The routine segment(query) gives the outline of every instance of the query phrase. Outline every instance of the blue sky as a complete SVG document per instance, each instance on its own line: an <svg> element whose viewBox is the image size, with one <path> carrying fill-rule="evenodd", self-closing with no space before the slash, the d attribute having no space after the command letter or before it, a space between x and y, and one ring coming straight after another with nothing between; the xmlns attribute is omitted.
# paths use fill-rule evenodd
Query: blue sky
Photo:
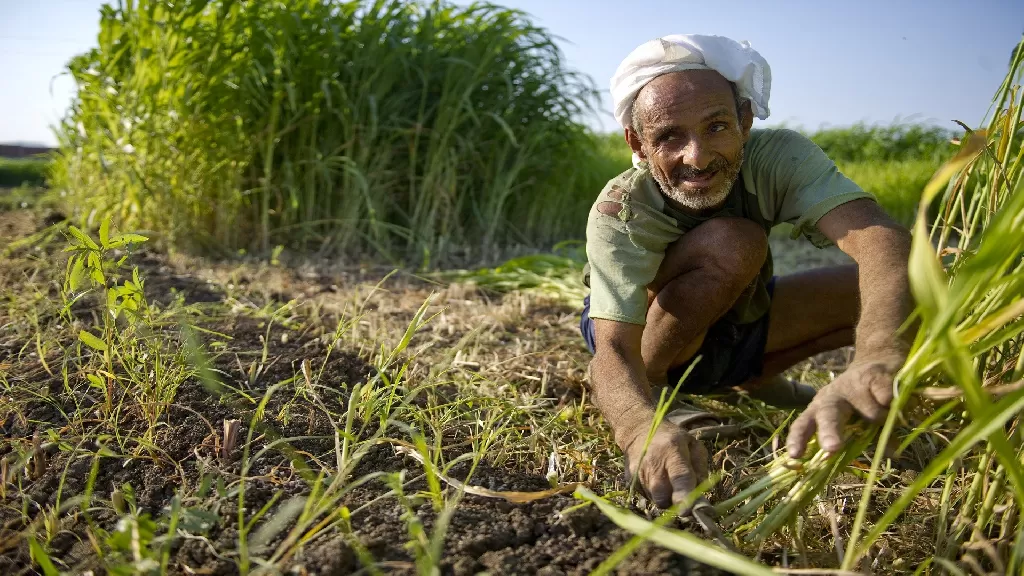
<svg viewBox="0 0 1024 576"><path fill-rule="evenodd" d="M620 60L642 41L673 33L719 34L750 42L772 66L771 117L763 124L796 126L812 129L827 125L848 125L856 122L889 123L897 119L926 121L950 127L952 118L977 126L1005 72L1011 50L1024 33L1024 0L869 0L838 2L826 0L497 0L532 14L536 22L558 36L568 63L591 76L604 92ZM48 127L59 119L73 94L73 83L61 73L68 58L95 45L100 0L0 0L0 67L4 80L0 96L0 141L55 142ZM616 129L606 94L602 114L590 122L598 129Z"/></svg>

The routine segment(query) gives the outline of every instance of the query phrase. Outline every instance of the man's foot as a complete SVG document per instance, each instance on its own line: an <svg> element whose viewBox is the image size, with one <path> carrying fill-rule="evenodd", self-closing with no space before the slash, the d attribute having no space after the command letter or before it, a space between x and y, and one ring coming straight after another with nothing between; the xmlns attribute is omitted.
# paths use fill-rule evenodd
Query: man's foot
<svg viewBox="0 0 1024 576"><path fill-rule="evenodd" d="M750 389L743 389L750 397L781 409L796 409L805 408L815 396L816 390L811 386L789 380L780 375L776 375L760 382Z"/></svg>

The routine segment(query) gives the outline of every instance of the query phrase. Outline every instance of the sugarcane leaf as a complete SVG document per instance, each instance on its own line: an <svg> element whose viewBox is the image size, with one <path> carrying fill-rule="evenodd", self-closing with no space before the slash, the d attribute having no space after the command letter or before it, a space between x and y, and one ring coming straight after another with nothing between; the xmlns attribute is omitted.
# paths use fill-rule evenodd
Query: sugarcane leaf
<svg viewBox="0 0 1024 576"><path fill-rule="evenodd" d="M641 536L654 543L691 558L698 560L702 563L737 574L755 576L767 576L775 574L772 570L741 555L721 548L690 533L659 526L630 512L613 505L584 487L576 488L575 497L594 503L603 514L619 527Z"/></svg>

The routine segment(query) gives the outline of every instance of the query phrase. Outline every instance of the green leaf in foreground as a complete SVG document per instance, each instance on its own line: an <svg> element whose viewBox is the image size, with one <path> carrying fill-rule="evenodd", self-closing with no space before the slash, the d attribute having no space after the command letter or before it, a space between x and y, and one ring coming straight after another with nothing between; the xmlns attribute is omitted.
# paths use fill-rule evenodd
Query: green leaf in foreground
<svg viewBox="0 0 1024 576"><path fill-rule="evenodd" d="M67 277L67 290L73 293L78 291L80 287L84 284L86 277L84 262L84 258L80 257L74 257Z"/></svg>
<svg viewBox="0 0 1024 576"><path fill-rule="evenodd" d="M39 566L42 570L45 576L59 576L59 572L43 548L34 537L29 537L28 540L30 550L30 554L32 558Z"/></svg>
<svg viewBox="0 0 1024 576"><path fill-rule="evenodd" d="M69 233L73 236L80 242L80 246L95 250L99 250L99 246L85 233L73 225L68 227Z"/></svg>
<svg viewBox="0 0 1024 576"><path fill-rule="evenodd" d="M910 504L914 498L948 467L948 463L960 456L976 444L982 441L1001 428L1012 418L1024 411L1024 388L1003 398L997 402L986 407L981 417L974 418L969 425L956 435L947 447L919 474L914 482L904 490L896 502L890 505L882 516L849 558L858 558L869 545L879 538L882 534Z"/></svg>
<svg viewBox="0 0 1024 576"><path fill-rule="evenodd" d="M90 332L83 330L79 333L79 339L88 346L96 350L104 352L108 350L107 344L102 340Z"/></svg>
<svg viewBox="0 0 1024 576"><path fill-rule="evenodd" d="M110 218L104 218L100 225L99 232L100 245L104 248L108 248L109 244L109 236Z"/></svg>
<svg viewBox="0 0 1024 576"><path fill-rule="evenodd" d="M659 526L614 505L581 486L576 491L574 496L593 503L616 525L659 545L705 564L741 575L766 576L775 574L772 570L741 555L720 548L692 534Z"/></svg>
<svg viewBox="0 0 1024 576"><path fill-rule="evenodd" d="M149 237L143 235L132 233L126 233L117 236L110 240L109 245L110 248L121 247L130 244L140 244L149 240Z"/></svg>

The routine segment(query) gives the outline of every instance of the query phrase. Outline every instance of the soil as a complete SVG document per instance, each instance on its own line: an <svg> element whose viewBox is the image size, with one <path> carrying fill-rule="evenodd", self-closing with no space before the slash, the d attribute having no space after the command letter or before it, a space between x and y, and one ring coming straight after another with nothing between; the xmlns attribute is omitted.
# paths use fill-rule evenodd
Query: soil
<svg viewBox="0 0 1024 576"><path fill-rule="evenodd" d="M469 575L486 571L492 574L586 574L595 568L611 553L624 544L632 535L617 528L594 508L588 507L564 515L560 512L579 503L568 496L558 496L526 504L517 504L469 495L457 506L446 537L443 566L446 574ZM408 538L400 505L386 499L374 507L375 512L358 529L363 544L374 557L398 560L391 567L397 572L414 573L403 544ZM720 574L666 550L647 545L618 567L619 574ZM354 554L344 541L335 539L311 547L296 559L297 564L318 574L349 574L358 567ZM549 487L543 477L492 469L485 466L474 473L473 483L521 491L543 490ZM395 455L387 448L370 455L363 463L363 471L403 469L417 466L412 460ZM375 489L355 493L347 503L351 509L379 496ZM415 510L429 532L436 516L428 502Z"/></svg>
<svg viewBox="0 0 1024 576"><path fill-rule="evenodd" d="M31 350L30 342L0 338L0 370L9 382L37 394L18 414L0 407L0 458L12 459L31 446L33 434L54 431L60 442L43 442L45 469L36 477L8 478L6 496L0 503L0 569L9 574L35 574L26 542L18 536L28 525L44 522L45 512L92 487L94 501L109 502L118 487L132 499L139 513L156 517L167 512L176 493L190 495L180 503L188 510L204 510L213 517L194 514L193 521L209 520L204 537L177 541L171 550L169 572L193 574L236 574L235 560L215 552L237 547L237 498L232 491L242 471L239 452L249 434L257 404L272 386L276 386L253 433L253 451L278 438L287 438L292 451L270 450L250 461L243 503L250 515L278 497L268 516L272 517L290 497L309 493L309 484L300 476L300 464L335 458L334 423L326 413L343 414L351 388L375 375L366 351L334 347L324 368L315 396L303 391L302 361L323 358L329 345L323 333L258 314L261 306L274 300L325 295L319 304L326 313L357 296L373 271L310 275L295 271L279 272L275 282L262 272L218 283L162 254L149 252L135 256L151 302L166 306L179 297L182 303L211 310L234 298L239 284L247 284L252 305L243 312L205 316L203 340L212 351L211 366L221 384L243 392L225 397L196 377L185 380L148 440L119 444L116 436L103 439L107 448L133 457L92 458L98 448L95 436L85 437L93 423L87 418L78 436L68 436L68 413L98 403L87 394L67 394L58 370L52 376ZM587 574L632 537L590 506L572 510L579 502L564 494L522 505L468 494L450 519L441 565L444 574ZM325 538L313 538L283 565L294 574L353 574L364 568L352 543L358 541L383 573L416 573L404 509L383 481L374 480L348 493L342 504L352 511L352 537L332 532ZM489 296L448 292L448 298L463 299L465 309L489 315L498 326L527 332L520 338L506 331L495 337L496 346L554 346L544 331L563 335L572 328L576 312L571 306L503 304ZM95 552L86 534L89 524L113 531L118 519L109 506L95 506L90 514L63 514L47 550L70 572L100 571ZM583 345L577 345L575 363L535 359L507 369L522 375L524 385L533 385L543 370L550 393L564 405L581 396ZM620 574L709 574L720 573L656 546L644 545L617 567ZM492 489L530 491L550 488L547 479L537 471L479 465L469 482ZM377 444L362 458L353 478L376 472L402 472L413 478L423 467L388 444ZM44 225L41 217L25 212L0 212L0 239L6 243ZM386 284L398 300L417 301L436 286L409 277ZM436 335L435 346L451 345L477 317L456 313L444 320L453 327ZM118 432L126 437L145 434L149 423L138 413L121 414ZM369 306L375 312L407 323L416 307L397 304L391 308L378 302ZM221 455L224 421L239 420L238 449ZM415 512L429 535L437 516L429 501L419 500ZM4 259L0 264L10 274L19 263ZM450 474L462 478L468 470L460 463ZM406 494L427 487L413 482ZM428 372L431 366L417 365L413 371ZM212 477L214 488L202 487Z"/></svg>

